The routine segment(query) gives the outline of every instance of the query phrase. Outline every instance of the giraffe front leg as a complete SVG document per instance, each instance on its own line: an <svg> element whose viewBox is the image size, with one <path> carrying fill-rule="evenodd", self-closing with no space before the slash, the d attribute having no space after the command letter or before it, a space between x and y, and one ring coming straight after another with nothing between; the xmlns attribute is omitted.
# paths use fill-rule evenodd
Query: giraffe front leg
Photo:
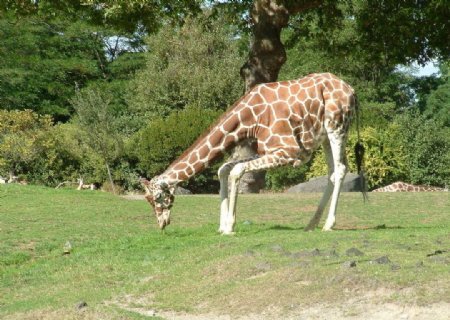
<svg viewBox="0 0 450 320"><path fill-rule="evenodd" d="M245 163L237 163L230 172L229 176L230 184L230 193L228 207L228 211L225 216L224 221L224 229L222 229L222 233L226 235L234 234L234 229L236 222L236 212L238 191L239 183L242 176L245 172Z"/></svg>
<svg viewBox="0 0 450 320"><path fill-rule="evenodd" d="M230 173L230 191L229 206L225 224L226 228L224 234L233 234L236 221L236 210L238 191L239 182L244 173L272 168L297 161L295 158L287 157L285 152L278 152L278 153L266 155L260 158L236 164Z"/></svg>
<svg viewBox="0 0 450 320"><path fill-rule="evenodd" d="M219 168L218 173L219 178L220 182L220 195L221 199L220 208L220 223L218 232L223 233L227 230L226 223L227 225L228 205L229 200L228 197L228 180L231 170L236 163L229 162L224 164Z"/></svg>

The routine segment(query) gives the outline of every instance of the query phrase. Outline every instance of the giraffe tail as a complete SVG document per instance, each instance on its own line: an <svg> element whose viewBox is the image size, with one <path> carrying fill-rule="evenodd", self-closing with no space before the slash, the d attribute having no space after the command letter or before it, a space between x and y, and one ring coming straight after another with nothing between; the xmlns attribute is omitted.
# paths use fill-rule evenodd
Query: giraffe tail
<svg viewBox="0 0 450 320"><path fill-rule="evenodd" d="M359 177L360 187L361 193L362 191L364 202L368 201L368 190L367 181L364 168L364 157L365 149L363 143L361 142L360 131L360 106L357 98L355 94L355 104L356 118L357 138L357 142L354 147L355 156L357 169Z"/></svg>

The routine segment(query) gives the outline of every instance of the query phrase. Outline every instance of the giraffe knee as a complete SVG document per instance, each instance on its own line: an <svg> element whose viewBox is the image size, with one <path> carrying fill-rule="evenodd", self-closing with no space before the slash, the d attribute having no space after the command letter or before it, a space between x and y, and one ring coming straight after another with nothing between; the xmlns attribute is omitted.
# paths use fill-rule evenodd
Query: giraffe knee
<svg viewBox="0 0 450 320"><path fill-rule="evenodd" d="M219 178L228 176L229 175L232 168L231 163L224 163L218 170L218 174Z"/></svg>
<svg viewBox="0 0 450 320"><path fill-rule="evenodd" d="M332 183L335 184L335 182L341 182L344 178L347 172L347 167L343 164L339 164L335 166L335 170L333 172L330 176L330 178L329 178Z"/></svg>
<svg viewBox="0 0 450 320"><path fill-rule="evenodd" d="M230 174L230 178L238 180L239 179L240 179L245 172L245 164L243 163L238 163L231 169Z"/></svg>
<svg viewBox="0 0 450 320"><path fill-rule="evenodd" d="M343 164L339 164L336 169L335 171L335 175L336 173L339 179L343 179L345 176L347 172L347 167Z"/></svg>

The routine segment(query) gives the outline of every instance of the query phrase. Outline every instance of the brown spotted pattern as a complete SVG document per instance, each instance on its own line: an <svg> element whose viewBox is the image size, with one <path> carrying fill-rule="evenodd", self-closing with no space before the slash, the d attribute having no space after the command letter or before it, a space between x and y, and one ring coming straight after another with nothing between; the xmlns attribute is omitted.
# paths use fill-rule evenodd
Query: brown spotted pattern
<svg viewBox="0 0 450 320"><path fill-rule="evenodd" d="M171 184L175 184L188 179L203 169L213 160L242 139L255 139L257 143L257 151L260 156L271 155L275 157L264 157L264 161L252 160L250 170L264 169L288 163L295 163L298 159L303 163L307 161L326 136L326 126L346 135L352 114L354 110L355 101L353 89L346 83L330 73L312 74L298 80L284 81L259 85L254 88L242 98L201 138L186 152L169 167L160 177Z"/></svg>
<svg viewBox="0 0 450 320"><path fill-rule="evenodd" d="M212 161L228 149L244 139L252 139L259 157L240 162L230 162L223 165L218 173L221 184L221 221L219 231L225 234L232 234L235 223L237 185L243 173L271 168L288 164L298 166L309 160L313 151L323 143L329 169L330 181L314 216L306 229L311 230L317 226L325 206L331 197L330 209L324 230L329 231L335 223L335 215L341 184L346 172L345 146L349 124L356 107L354 92L349 85L330 73L310 74L302 79L262 84L256 86L239 100L203 135L187 150L162 174L143 184L147 191L146 197L155 210L159 225L163 228L170 223L170 209L174 199L171 195L175 186L180 182L188 179L204 169ZM232 180L230 197L228 197L227 176Z"/></svg>
<svg viewBox="0 0 450 320"><path fill-rule="evenodd" d="M430 186L422 185L414 185L399 181L391 184L387 186L376 189L371 192L431 192L448 191L448 189L446 188L442 188Z"/></svg>

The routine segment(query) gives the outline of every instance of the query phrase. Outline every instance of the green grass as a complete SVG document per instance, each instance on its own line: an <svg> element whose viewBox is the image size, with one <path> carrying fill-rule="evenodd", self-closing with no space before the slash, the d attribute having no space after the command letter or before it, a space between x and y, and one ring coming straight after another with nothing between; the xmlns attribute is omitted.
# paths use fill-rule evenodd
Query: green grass
<svg viewBox="0 0 450 320"><path fill-rule="evenodd" d="M302 231L312 214L321 194L268 194L239 196L238 205L238 222L236 236L217 235L219 197L206 195L177 197L172 215L172 223L163 235L157 230L155 219L146 202L126 200L106 193L69 190L59 190L30 186L5 185L0 188L0 318L21 319L49 318L54 319L144 319L136 310L143 309L244 314L257 312L268 305L273 305L282 310L322 302L333 304L353 296L383 291L374 301L426 304L450 300L450 202L448 193L407 193L371 194L370 203L364 204L359 193L343 193L339 204L336 231L325 233L318 229L312 233ZM357 247L365 255L350 257L346 255L346 249ZM385 255L392 261L388 264L376 264L371 261ZM63 255L63 247L68 240L73 246L71 254ZM341 265L350 259L357 262L356 268L346 268ZM89 306L78 312L75 305L84 300Z"/></svg>

